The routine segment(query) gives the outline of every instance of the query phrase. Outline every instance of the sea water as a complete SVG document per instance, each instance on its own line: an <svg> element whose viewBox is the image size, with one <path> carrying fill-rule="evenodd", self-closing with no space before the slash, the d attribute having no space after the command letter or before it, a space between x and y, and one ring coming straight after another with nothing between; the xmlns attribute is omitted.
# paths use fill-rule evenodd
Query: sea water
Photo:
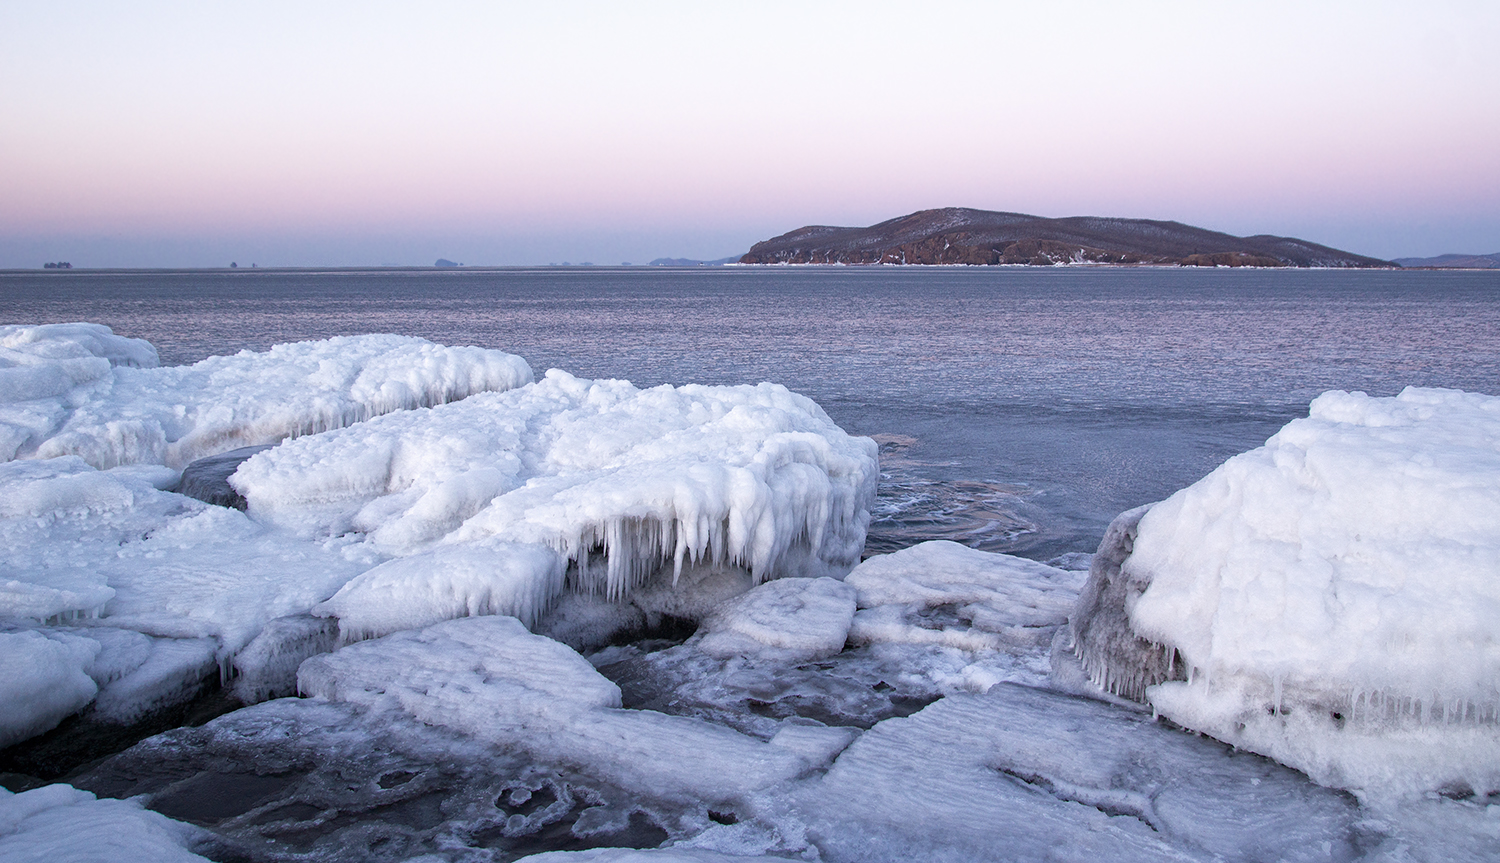
<svg viewBox="0 0 1500 863"><path fill-rule="evenodd" d="M1043 559L1093 550L1112 516L1192 483L1230 455L1257 446L1326 389L1393 395L1409 384L1500 393L1500 272L1259 270L1142 268L876 267L549 268L535 269L66 272L0 273L0 323L98 322L157 345L164 365L333 335L388 332L517 352L539 371L555 366L584 377L628 379L639 385L776 381L814 398L846 430L875 437L882 445L882 485L866 553L879 553L937 537Z"/></svg>

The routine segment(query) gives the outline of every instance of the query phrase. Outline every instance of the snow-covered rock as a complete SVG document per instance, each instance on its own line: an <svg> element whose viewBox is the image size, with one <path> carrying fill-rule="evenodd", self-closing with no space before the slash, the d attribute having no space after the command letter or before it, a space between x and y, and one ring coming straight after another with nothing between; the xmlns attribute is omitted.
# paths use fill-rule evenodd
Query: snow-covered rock
<svg viewBox="0 0 1500 863"><path fill-rule="evenodd" d="M78 455L98 469L137 463L164 464L178 469L199 458L250 445L258 445L344 426L389 412L444 403L480 392L515 388L532 380L531 368L519 356L473 347L444 347L421 339L391 335L347 337L274 346L270 351L211 357L190 366L157 368L155 349L141 340L121 338L97 324L0 327L0 460Z"/></svg>
<svg viewBox="0 0 1500 863"><path fill-rule="evenodd" d="M1455 391L1409 388L1393 399L1330 391L1312 402L1309 418L1292 421L1260 448L1232 458L1205 478L1146 511L1118 577L1136 586L1121 597L1132 633L1163 647L1162 657L1180 668L1144 691L1153 708L1179 723L1294 766L1324 783L1382 795L1435 791L1484 794L1500 790L1500 398ZM1107 649L1108 639L1084 650Z"/></svg>

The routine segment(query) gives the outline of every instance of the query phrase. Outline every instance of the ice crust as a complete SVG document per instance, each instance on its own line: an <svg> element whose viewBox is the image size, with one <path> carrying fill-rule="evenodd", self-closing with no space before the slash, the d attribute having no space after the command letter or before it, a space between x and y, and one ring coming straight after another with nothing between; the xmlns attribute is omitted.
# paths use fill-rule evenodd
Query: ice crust
<svg viewBox="0 0 1500 863"><path fill-rule="evenodd" d="M209 506L159 489L175 481L175 471L159 466L129 466L99 472L75 456L0 463L0 665L17 669L0 681L7 694L0 702L0 746L52 729L63 717L88 707L94 720L128 725L155 711L188 700L232 666L230 660L276 618L307 612L370 563L345 556L337 543L310 543L255 523L236 510ZM237 665L251 671L255 653Z"/></svg>
<svg viewBox="0 0 1500 863"><path fill-rule="evenodd" d="M489 743L520 747L546 762L588 766L597 776L628 787L640 787L659 797L730 802L803 773L811 765L792 748L774 746L702 721L652 712L620 709L620 690L580 655L556 641L529 633L518 620L503 615L459 619L348 646L305 662L299 671L299 686L304 694L379 710L400 710L426 723L451 728Z"/></svg>
<svg viewBox="0 0 1500 863"><path fill-rule="evenodd" d="M0 787L0 858L10 863L119 863L123 861L159 861L163 863L203 863L206 859L188 850L203 831L143 808L137 800L96 799L95 795L60 783L14 794Z"/></svg>
<svg viewBox="0 0 1500 863"><path fill-rule="evenodd" d="M1118 575L1138 586L1122 599L1133 633L1181 656L1180 680L1146 680L1145 698L1171 720L1302 769L1320 782L1380 796L1437 791L1484 794L1500 790L1500 398L1456 391L1408 388L1393 399L1330 391L1312 402L1308 418L1292 421L1260 448L1232 458L1205 478L1146 511ZM1101 666L1110 661L1101 643L1092 647Z"/></svg>
<svg viewBox="0 0 1500 863"><path fill-rule="evenodd" d="M1052 681L1052 642L1063 627L1082 575L1013 557L976 551L953 543L931 542L864 561L841 583L821 580L783 579L768 582L723 603L684 644L651 652L614 647L589 657L606 675L620 683L625 704L707 719L768 740L804 722L865 729L884 719L905 714L947 694L985 691L1003 680L1045 687ZM855 638L861 617L879 622Z"/></svg>
<svg viewBox="0 0 1500 863"><path fill-rule="evenodd" d="M855 610L855 590L849 584L827 577L817 579L785 578L766 583L739 597L727 601L707 619L698 634L695 647L711 656L723 659L748 656L801 661L826 658L843 651Z"/></svg>
<svg viewBox="0 0 1500 863"><path fill-rule="evenodd" d="M694 563L745 567L756 581L787 575L842 575L858 561L874 496L877 467L874 442L844 434L813 401L775 385L638 389L625 381L580 379L553 369L537 384L439 407L388 415L339 431L298 439L249 459L230 479L257 519L322 537L357 530L379 553L400 558L351 582L319 613L336 614L345 638L369 637L478 611L538 620L564 588L621 600L666 565L675 576Z"/></svg>
<svg viewBox="0 0 1500 863"><path fill-rule="evenodd" d="M948 696L909 718L885 720L851 744L823 778L799 793L797 808L825 861L933 861L997 859L1118 860L1344 860L1356 856L1358 809L1348 797L1311 785L1295 773L1253 755L1233 754L1227 747L1165 728L1146 717L1094 702L1004 683L986 693Z"/></svg>
<svg viewBox="0 0 1500 863"><path fill-rule="evenodd" d="M212 357L190 366L158 367L155 349L141 340L120 338L96 323L0 327L0 460L77 455L99 469L134 463L164 464L179 469L200 457L344 426L385 413L453 401L480 392L515 388L533 379L529 365L514 355L472 347L445 347L420 339L390 335L346 337L274 346L270 351Z"/></svg>

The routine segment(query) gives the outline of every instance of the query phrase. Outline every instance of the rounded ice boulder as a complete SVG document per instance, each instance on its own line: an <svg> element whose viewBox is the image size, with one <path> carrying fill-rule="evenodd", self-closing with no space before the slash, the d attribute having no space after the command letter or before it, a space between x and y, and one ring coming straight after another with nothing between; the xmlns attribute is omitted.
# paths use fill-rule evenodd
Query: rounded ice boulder
<svg viewBox="0 0 1500 863"><path fill-rule="evenodd" d="M1180 724L1301 769L1321 783L1387 795L1435 791L1459 795L1500 791L1500 398L1449 390L1408 388L1393 399L1331 391L1313 401L1308 418L1294 420L1258 449L1234 457L1203 479L1145 512L1114 576L1138 587L1120 597L1132 635L1161 646L1175 676L1143 688L1155 710ZM1106 651L1131 639L1098 639L1081 650ZM1102 668L1111 657L1091 657Z"/></svg>

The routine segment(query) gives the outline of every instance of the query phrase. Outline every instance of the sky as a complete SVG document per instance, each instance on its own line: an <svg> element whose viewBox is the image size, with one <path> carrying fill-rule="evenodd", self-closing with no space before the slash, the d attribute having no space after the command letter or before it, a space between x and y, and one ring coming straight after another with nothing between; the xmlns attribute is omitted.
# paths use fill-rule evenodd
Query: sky
<svg viewBox="0 0 1500 863"><path fill-rule="evenodd" d="M0 269L66 259L78 266L429 265L439 256L473 265L645 262L657 257L721 258L805 224L867 225L928 207L961 206L1053 216L1092 215L1175 220L1231 233L1290 235L1381 258L1500 250L1500 2L1397 2L720 3L285 2L89 2L9 0L0 5Z"/></svg>

